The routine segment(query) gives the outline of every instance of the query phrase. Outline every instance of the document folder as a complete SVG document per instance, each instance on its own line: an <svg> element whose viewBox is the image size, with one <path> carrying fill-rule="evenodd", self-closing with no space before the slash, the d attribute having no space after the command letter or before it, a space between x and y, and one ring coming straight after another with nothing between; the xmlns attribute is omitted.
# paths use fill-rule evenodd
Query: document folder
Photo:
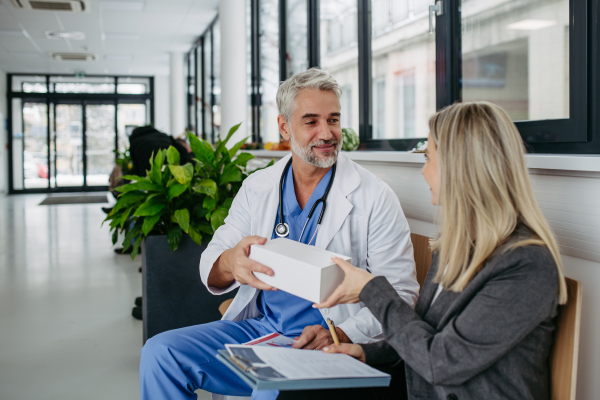
<svg viewBox="0 0 600 400"><path fill-rule="evenodd" d="M392 378L388 375L383 377L353 378L312 379L308 380L291 380L278 378L273 380L267 379L261 379L248 372L248 368L244 368L232 360L227 350L218 350L217 359L223 363L237 375L254 390L292 390L325 389L353 388L366 387L388 387Z"/></svg>

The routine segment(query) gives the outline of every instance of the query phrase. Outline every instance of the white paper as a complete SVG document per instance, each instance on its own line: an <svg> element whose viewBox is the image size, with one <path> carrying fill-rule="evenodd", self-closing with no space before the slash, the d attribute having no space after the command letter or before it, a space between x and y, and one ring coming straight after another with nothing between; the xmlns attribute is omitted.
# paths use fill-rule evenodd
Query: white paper
<svg viewBox="0 0 600 400"><path fill-rule="evenodd" d="M267 346L253 346L254 353L262 362L265 366L269 366L290 380L324 379L343 378L362 378L387 377L388 375L369 366L345 354L330 354L319 351L296 349L282 348ZM240 347L248 347L241 345L225 345L231 354L231 348Z"/></svg>
<svg viewBox="0 0 600 400"><path fill-rule="evenodd" d="M277 347L290 348L297 341L277 333L272 333L267 335L266 335L242 344L248 346L266 346Z"/></svg>

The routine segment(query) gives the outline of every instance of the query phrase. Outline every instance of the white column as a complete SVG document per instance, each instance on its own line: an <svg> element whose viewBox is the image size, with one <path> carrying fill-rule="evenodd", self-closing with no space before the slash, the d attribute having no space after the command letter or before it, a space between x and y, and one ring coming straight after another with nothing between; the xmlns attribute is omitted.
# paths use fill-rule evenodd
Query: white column
<svg viewBox="0 0 600 400"><path fill-rule="evenodd" d="M247 86L246 11L245 3L238 0L220 0L219 9L221 44L220 76L221 80L221 136L225 137L232 126L242 122L238 131L228 143L229 147L249 134L247 116Z"/></svg>
<svg viewBox="0 0 600 400"><path fill-rule="evenodd" d="M185 80L183 66L183 53L179 52L171 52L170 55L170 131L169 133L173 136L178 136L184 132L186 123L185 116L186 116L185 109Z"/></svg>

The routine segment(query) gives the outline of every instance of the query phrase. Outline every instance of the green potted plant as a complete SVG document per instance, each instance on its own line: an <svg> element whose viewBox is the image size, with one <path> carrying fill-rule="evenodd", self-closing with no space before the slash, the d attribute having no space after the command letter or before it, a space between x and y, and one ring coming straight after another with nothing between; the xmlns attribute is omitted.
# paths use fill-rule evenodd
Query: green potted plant
<svg viewBox="0 0 600 400"><path fill-rule="evenodd" d="M188 135L195 162L180 165L180 155L174 147L158 151L150 160L151 167L146 177L131 175L123 176L132 182L117 188L121 193L112 211L104 221L110 221L113 245L117 242L119 233L124 234L123 249L133 246L131 258L135 258L142 246L144 341L156 334L166 330L213 321L220 317L218 307L222 301L233 296L212 296L201 283L198 269L201 254L215 231L223 224L233 200L243 182L252 172L247 171L247 162L255 157L245 152L237 153L248 138L243 139L229 149L225 146L240 125L232 127L225 139L218 141L215 147L191 133Z"/></svg>

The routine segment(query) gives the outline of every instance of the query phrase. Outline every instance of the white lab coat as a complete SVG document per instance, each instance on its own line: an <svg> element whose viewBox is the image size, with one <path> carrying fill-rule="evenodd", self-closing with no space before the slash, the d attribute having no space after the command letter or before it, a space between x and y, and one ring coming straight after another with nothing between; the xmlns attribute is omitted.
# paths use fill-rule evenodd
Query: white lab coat
<svg viewBox="0 0 600 400"><path fill-rule="evenodd" d="M327 207L316 238L315 247L350 256L354 265L369 271L374 275L385 275L397 292L409 305L414 306L419 289L417 281L409 227L397 197L388 185L371 173L341 154L338 158L336 175L327 199ZM225 290L207 286L207 280L212 267L222 252L237 245L243 237L256 235L271 239L279 206L279 184L282 172L291 155L285 157L274 165L266 169L255 173L246 179L234 200L224 225L217 230L201 258L200 265L201 279L210 292L216 295L226 293L240 286L237 281ZM382 326L362 303L340 305L320 311L325 318L330 318L355 343L369 343L383 339ZM222 319L237 321L259 316L256 300L260 291L248 285L242 285L235 298Z"/></svg>

